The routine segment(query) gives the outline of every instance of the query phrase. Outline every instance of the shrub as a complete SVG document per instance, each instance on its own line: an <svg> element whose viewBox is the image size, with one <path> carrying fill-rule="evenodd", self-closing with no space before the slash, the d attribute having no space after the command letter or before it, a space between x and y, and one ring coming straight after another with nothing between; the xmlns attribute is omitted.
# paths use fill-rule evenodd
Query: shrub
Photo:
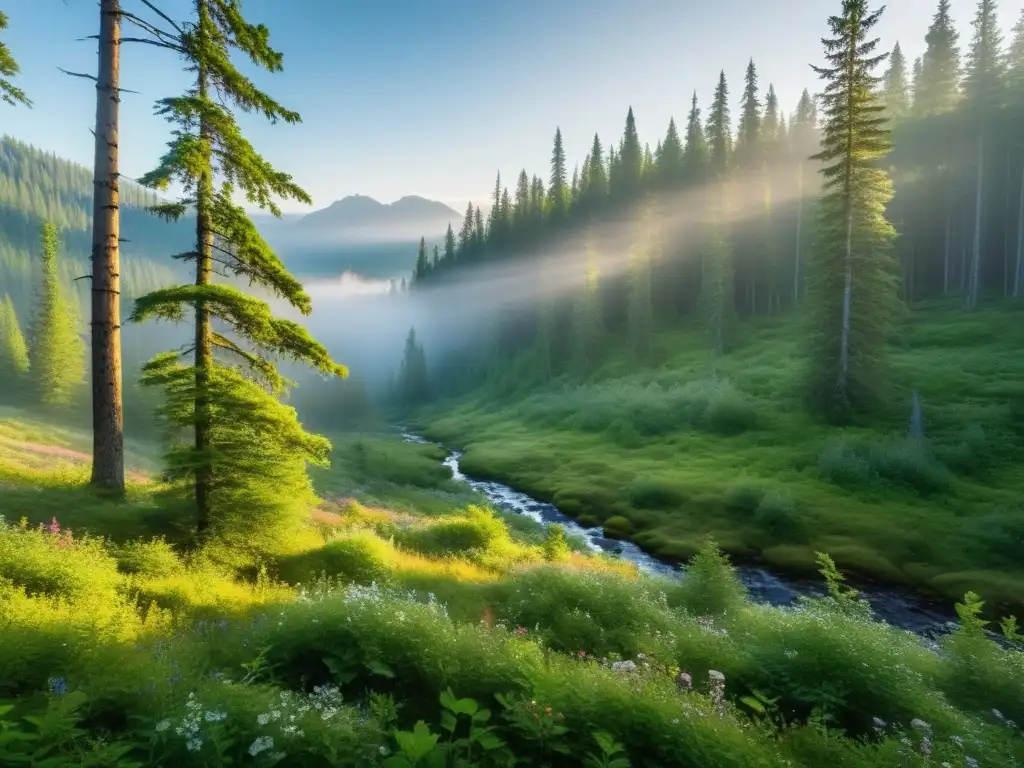
<svg viewBox="0 0 1024 768"><path fill-rule="evenodd" d="M172 546L164 538L160 537L148 541L138 540L124 543L113 550L120 571L127 574L135 574L148 577L164 577L179 573L183 570L182 562Z"/></svg>
<svg viewBox="0 0 1024 768"><path fill-rule="evenodd" d="M554 524L547 527L543 548L544 559L549 562L555 562L568 559L571 552L569 544L567 540L564 526L558 524Z"/></svg>
<svg viewBox="0 0 1024 768"><path fill-rule="evenodd" d="M795 511L792 499L786 492L779 490L769 490L761 497L754 514L754 520L762 528L778 538L787 538L791 540L797 538L802 531L802 524Z"/></svg>
<svg viewBox="0 0 1024 768"><path fill-rule="evenodd" d="M410 529L404 532L400 538L402 544L422 553L433 556L442 556L477 551L485 551L498 543L509 541L508 531L504 522L482 507L471 506L466 509L465 517L453 517L441 518L424 527Z"/></svg>
<svg viewBox="0 0 1024 768"><path fill-rule="evenodd" d="M340 578L344 581L364 584L387 581L390 575L389 562L389 544L366 532L357 532L352 534L339 536L318 549L281 559L278 563L279 573L284 580L292 584L308 582L319 574Z"/></svg>
<svg viewBox="0 0 1024 768"><path fill-rule="evenodd" d="M684 497L681 491L670 482L660 478L640 477L633 480L627 488L627 493L632 504L641 509L668 509L679 506L682 502Z"/></svg>
<svg viewBox="0 0 1024 768"><path fill-rule="evenodd" d="M72 536L70 530L61 531L55 520L48 529L41 526L37 529L0 525L0 577L24 588L30 594L45 594L57 597L75 598L90 594L113 594L122 581L116 562L108 553L102 539Z"/></svg>
<svg viewBox="0 0 1024 768"><path fill-rule="evenodd" d="M746 596L746 590L739 581L726 555L721 552L713 540L708 540L687 565L684 575L675 588L669 592L670 603L684 608L695 616L718 616L726 614L741 606Z"/></svg>
<svg viewBox="0 0 1024 768"><path fill-rule="evenodd" d="M745 515L753 515L757 510L766 492L764 487L748 482L744 482L739 484L730 486L726 491L724 497L724 503L727 510L733 513L739 513Z"/></svg>
<svg viewBox="0 0 1024 768"><path fill-rule="evenodd" d="M605 535L612 538L619 537L623 537L631 533L633 527L630 520L622 516L612 516L604 521L603 526Z"/></svg>
<svg viewBox="0 0 1024 768"><path fill-rule="evenodd" d="M951 490L953 479L949 470L934 457L926 439L905 437L881 441L856 441L840 438L829 443L819 456L818 467L821 474L831 482L854 490L864 485L882 481L892 485L905 487L924 495Z"/></svg>

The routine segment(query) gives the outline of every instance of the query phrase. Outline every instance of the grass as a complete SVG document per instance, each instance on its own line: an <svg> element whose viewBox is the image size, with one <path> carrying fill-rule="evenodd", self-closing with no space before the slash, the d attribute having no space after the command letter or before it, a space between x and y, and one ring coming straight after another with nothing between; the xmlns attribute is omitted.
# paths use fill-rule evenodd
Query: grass
<svg viewBox="0 0 1024 768"><path fill-rule="evenodd" d="M875 622L840 591L785 612L748 602L726 559L711 546L700 550L683 582L648 579L618 560L575 553L556 533L511 527L437 468L437 450L381 437L340 436L334 466L317 477L324 500L285 556L269 552L250 568L229 569L214 544L186 551L175 537L166 489L155 481L134 484L124 502L98 500L84 486L84 467L28 468L0 460L0 505L7 516L0 538L0 764L113 766L290 765L303 766L509 765L809 768L827 764L866 768L899 765L1014 766L1024 759L1024 742L1015 722L1024 722L1024 653L994 645L976 631L976 605L966 600L964 627L937 653L916 637ZM788 514L787 498L757 485L732 497L731 505L768 517ZM662 508L674 498L659 487L639 484L632 494L649 507ZM48 435L45 427L23 420L2 422L5 433ZM47 527L52 515L76 519L75 531ZM33 492L52 500L41 508L32 501Z"/></svg>
<svg viewBox="0 0 1024 768"><path fill-rule="evenodd" d="M916 310L893 346L895 408L874 422L837 430L817 423L800 403L801 335L790 319L778 318L742 328L742 345L714 362L702 351L702 340L685 330L659 336L660 364L640 371L614 349L603 367L587 382L558 381L548 389L499 399L489 390L422 412L420 421L426 436L463 450L462 469L472 475L496 479L551 502L587 524L604 523L611 534L628 537L659 557L684 560L694 553L709 533L733 556L799 575L813 571L815 551L827 551L854 577L902 585L952 602L968 588L981 592L994 610L1024 611L1024 567L1015 553L1024 536L1024 464L1021 451L1024 404L1024 326L1018 313L993 308L968 315L943 306ZM925 440L905 438L912 388L920 392L926 428Z"/></svg>

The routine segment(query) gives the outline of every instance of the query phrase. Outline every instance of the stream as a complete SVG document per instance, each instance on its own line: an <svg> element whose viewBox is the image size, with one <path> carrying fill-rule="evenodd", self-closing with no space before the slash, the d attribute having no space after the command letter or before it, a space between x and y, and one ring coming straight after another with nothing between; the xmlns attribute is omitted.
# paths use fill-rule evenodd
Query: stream
<svg viewBox="0 0 1024 768"><path fill-rule="evenodd" d="M659 560L644 551L633 542L607 538L601 527L585 528L551 504L537 500L500 483L472 478L462 473L459 462L462 452L450 451L443 464L451 469L454 480L465 482L474 490L484 495L496 506L509 512L524 515L545 526L555 524L563 525L567 535L581 538L593 551L611 554L633 563L644 573L660 576L682 576L686 569ZM860 595L870 603L877 619L928 638L936 638L955 628L952 610L903 592L880 587L857 584ZM825 593L824 584L781 577L763 568L747 565L735 565L735 571L754 601L780 607L795 605L799 596L819 597ZM408 443L435 444L415 434L403 433L402 438Z"/></svg>

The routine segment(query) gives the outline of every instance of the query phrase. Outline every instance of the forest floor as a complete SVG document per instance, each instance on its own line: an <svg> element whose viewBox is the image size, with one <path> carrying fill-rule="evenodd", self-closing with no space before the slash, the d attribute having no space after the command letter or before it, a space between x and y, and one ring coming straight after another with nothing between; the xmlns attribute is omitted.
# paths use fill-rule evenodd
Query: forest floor
<svg viewBox="0 0 1024 768"><path fill-rule="evenodd" d="M612 350L606 363L584 382L563 379L525 394L506 382L423 411L418 420L425 436L465 452L460 465L470 475L495 479L558 505L564 512L633 540L658 557L683 560L691 556L709 533L732 556L796 575L813 571L816 551L828 552L843 570L868 580L900 585L952 602L971 588L996 608L1024 611L1024 565L1019 558L1024 533L1024 313L997 307L969 315L942 304L915 309L891 344L893 370L892 411L873 422L842 429L822 425L809 415L800 399L803 330L790 318L775 318L737 328L737 346L712 361L700 336L682 330L657 337L655 365L640 366L624 352ZM927 438L919 441L906 437L913 389L920 393Z"/></svg>

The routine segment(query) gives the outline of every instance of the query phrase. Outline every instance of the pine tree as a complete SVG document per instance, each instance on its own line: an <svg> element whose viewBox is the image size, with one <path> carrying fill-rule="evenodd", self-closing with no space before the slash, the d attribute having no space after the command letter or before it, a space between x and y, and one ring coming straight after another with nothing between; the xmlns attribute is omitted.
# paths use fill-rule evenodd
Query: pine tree
<svg viewBox="0 0 1024 768"><path fill-rule="evenodd" d="M736 161L738 165L748 168L759 168L761 159L760 147L761 115L761 106L759 95L757 72L754 62L750 59L745 74L745 82L735 150Z"/></svg>
<svg viewBox="0 0 1024 768"><path fill-rule="evenodd" d="M884 76L882 99L887 109L887 114L891 120L899 120L909 113L910 105L910 91L907 76L906 61L899 43L897 41L889 57L889 67Z"/></svg>
<svg viewBox="0 0 1024 768"><path fill-rule="evenodd" d="M191 431L191 445L175 439L168 452L172 476L191 483L197 512L196 529L201 539L213 534L239 548L252 550L274 545L289 525L306 514L313 496L306 463L326 464L331 443L304 431L293 409L276 400L286 383L265 353L307 364L327 376L345 376L347 372L296 322L274 318L268 304L228 285L213 283L214 262L285 300L305 315L311 312L311 301L299 282L287 272L234 197L241 192L251 203L280 216L274 198L310 202L310 197L285 174L271 167L243 137L230 107L258 112L273 122L298 123L301 116L277 104L234 67L230 51L243 52L253 64L272 73L282 70L282 55L270 47L268 28L246 22L235 0L192 0L194 18L179 31L178 48L195 83L185 95L160 100L158 110L175 128L160 165L140 180L146 186L166 190L173 182L184 190L178 202L157 206L156 211L175 219L194 209L196 233L194 250L184 256L195 263L195 283L157 290L136 301L131 322L153 319L183 320L188 307L194 312L194 364L182 365L179 351L160 354L144 367L144 383L163 388L167 399L162 412L172 436ZM228 355L231 365L214 358L215 351Z"/></svg>
<svg viewBox="0 0 1024 768"><path fill-rule="evenodd" d="M713 176L723 178L728 170L732 146L730 112L728 104L728 84L723 70L715 91L712 107L708 115L706 131L709 148L709 166Z"/></svg>
<svg viewBox="0 0 1024 768"><path fill-rule="evenodd" d="M824 40L826 65L812 68L826 82L821 98L824 116L821 152L814 158L822 161L825 188L820 209L820 231L814 254L809 291L812 302L812 361L810 392L814 403L832 419L841 420L874 404L885 384L885 347L897 307L896 262L892 254L893 228L885 217L885 208L892 196L892 184L878 162L890 150L884 107L875 97L880 80L873 72L888 56L875 54L879 41L867 36L880 19L883 10L869 11L866 0L842 0L842 15L829 18L832 37Z"/></svg>
<svg viewBox="0 0 1024 768"><path fill-rule="evenodd" d="M413 285L422 285L430 271L430 265L428 261L425 238L421 237L417 258L414 269L413 280Z"/></svg>
<svg viewBox="0 0 1024 768"><path fill-rule="evenodd" d="M1001 49L1002 45L995 0L979 0L973 24L974 32L967 63L964 85L964 93L969 113L973 119L976 138L976 168L974 226L968 282L964 309L971 311L975 310L979 298L984 239L984 232L986 169L986 145L997 110L1002 105L1005 69Z"/></svg>
<svg viewBox="0 0 1024 768"><path fill-rule="evenodd" d="M57 257L59 246L59 239L56 227L49 222L42 226L41 245L41 280L34 303L34 313L30 327L30 370L36 395L44 405L59 408L72 406L85 377L84 344L79 334L78 321L72 299L59 280Z"/></svg>
<svg viewBox="0 0 1024 768"><path fill-rule="evenodd" d="M23 394L29 370L29 361L28 348L18 320L14 304L10 296L5 294L0 304L0 391L16 396Z"/></svg>
<svg viewBox="0 0 1024 768"><path fill-rule="evenodd" d="M550 181L548 191L551 206L550 215L558 221L566 215L568 208L568 191L566 183L566 158L560 128L556 128L553 145L550 167Z"/></svg>
<svg viewBox="0 0 1024 768"><path fill-rule="evenodd" d="M683 160L683 174L688 183L693 184L702 183L709 160L709 152L707 138L701 120L701 112L696 92L693 93L691 110L688 115Z"/></svg>
<svg viewBox="0 0 1024 768"><path fill-rule="evenodd" d="M522 227L529 218L530 212L530 180L525 168L520 173L517 182L513 215L518 227Z"/></svg>
<svg viewBox="0 0 1024 768"><path fill-rule="evenodd" d="M31 107L31 102L23 91L11 83L9 79L19 74L20 68L5 43L0 42L0 100L12 106L20 104ZM8 17L0 10L0 32L8 28Z"/></svg>
<svg viewBox="0 0 1024 768"><path fill-rule="evenodd" d="M430 396L430 389L425 355L422 345L417 342L415 328L410 328L405 344L404 351L398 378L399 396L400 402L404 407L411 408L421 405L428 401Z"/></svg>
<svg viewBox="0 0 1024 768"><path fill-rule="evenodd" d="M590 158L587 176L587 189L588 211L592 212L600 207L608 193L608 180L605 165L603 148L599 136L595 133L593 142L589 157Z"/></svg>
<svg viewBox="0 0 1024 768"><path fill-rule="evenodd" d="M773 84L770 83L766 96L764 111L761 127L761 134L762 140L773 152L778 149L784 127L781 121L778 98Z"/></svg>
<svg viewBox="0 0 1024 768"><path fill-rule="evenodd" d="M640 143L633 111L630 106L627 113L625 127L620 150L615 167L615 172L609 174L610 184L610 193L616 200L625 201L636 199L639 193L643 169L643 150Z"/></svg>
<svg viewBox="0 0 1024 768"><path fill-rule="evenodd" d="M442 259L445 264L450 267L454 264L456 257L456 243L454 233L450 223L449 223L446 231L444 243L444 251Z"/></svg>
<svg viewBox="0 0 1024 768"><path fill-rule="evenodd" d="M459 258L464 260L473 243L475 214L472 202L469 202L460 229L458 241L458 248Z"/></svg>
<svg viewBox="0 0 1024 768"><path fill-rule="evenodd" d="M679 186L683 179L684 164L683 157L683 147L674 118L670 120L665 139L662 143L657 156L657 167L660 185L664 188L673 188Z"/></svg>
<svg viewBox="0 0 1024 768"><path fill-rule="evenodd" d="M501 206L501 176L500 171L497 174L494 190L492 196L492 207L489 215L488 230L489 237L493 240L500 239L502 235Z"/></svg>
<svg viewBox="0 0 1024 768"><path fill-rule="evenodd" d="M960 55L958 45L959 35L950 16L950 0L939 0L938 8L926 36L926 51L921 60L921 68L915 91L915 110L922 116L937 114L948 111L954 107L959 99Z"/></svg>

